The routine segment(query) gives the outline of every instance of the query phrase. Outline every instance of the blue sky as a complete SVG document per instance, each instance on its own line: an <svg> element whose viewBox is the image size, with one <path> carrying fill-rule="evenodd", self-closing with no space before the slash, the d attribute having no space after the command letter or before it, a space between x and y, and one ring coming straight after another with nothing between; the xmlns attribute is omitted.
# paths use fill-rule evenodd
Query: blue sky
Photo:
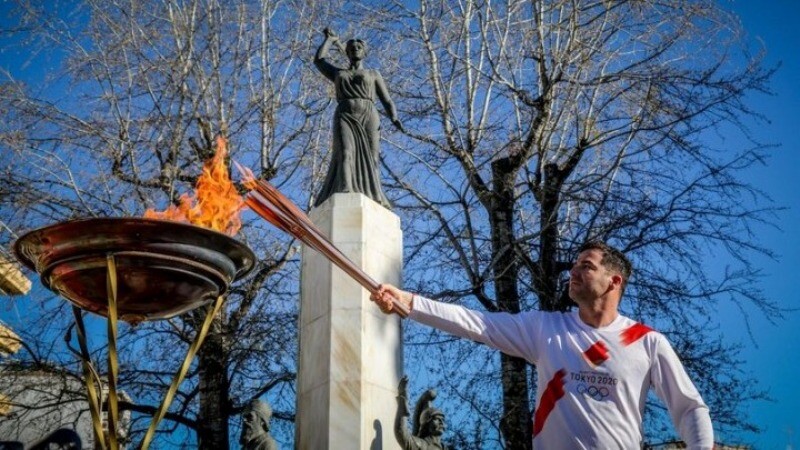
<svg viewBox="0 0 800 450"><path fill-rule="evenodd" d="M782 63L772 82L775 96L752 96L750 105L769 119L771 123L754 127L755 135L763 141L779 144L767 166L751 171L747 178L769 194L777 204L788 208L778 216L781 229L759 228L761 243L777 252L779 256L778 261L766 260L755 262L764 269L763 287L767 296L787 308L800 309L800 299L796 290L798 276L794 271L800 264L800 235L797 231L800 227L800 152L797 145L800 128L800 28L797 23L800 12L800 0L772 0L761 2L751 0L723 1L724 6L733 9L739 16L750 37L761 39L766 47L768 64ZM749 414L764 431L759 435L729 436L730 440L753 444L759 450L800 448L800 389L796 386L800 377L800 362L795 353L800 342L800 310L787 314L784 321L774 327L756 313L749 316L755 337L755 343L743 333L744 322L738 313L720 312L723 331L730 340L742 342L745 346L742 370L752 373L776 401L773 403L755 403L749 410Z"/></svg>
<svg viewBox="0 0 800 450"><path fill-rule="evenodd" d="M742 370L752 374L773 398L774 402L755 403L748 409L749 416L765 431L757 435L718 436L724 442L752 444L758 450L800 449L800 390L797 386L800 379L800 359L796 353L800 348L800 297L794 289L800 279L793 269L800 266L800 204L800 151L797 144L800 132L800 25L796 24L800 16L800 0L721 0L722 5L738 13L750 39L762 39L767 52L767 65L782 64L772 81L774 96L751 96L750 105L769 119L771 123L755 125L753 129L756 136L763 141L780 145L772 154L767 166L751 170L747 179L771 195L776 204L788 208L779 215L780 230L768 227L759 229L761 244L776 251L779 256L777 260L762 259L755 262L764 270L763 286L766 295L786 308L798 310L786 314L786 319L776 325L770 324L755 312L748 317L754 334L754 341L745 332L745 323L738 311L720 311L721 329L729 341L740 342L744 345ZM38 77L42 68L24 64L25 56L8 51L0 44L0 67L12 69L18 77ZM9 304L0 307L0 316L11 322L18 313ZM0 13L8 5L0 1Z"/></svg>

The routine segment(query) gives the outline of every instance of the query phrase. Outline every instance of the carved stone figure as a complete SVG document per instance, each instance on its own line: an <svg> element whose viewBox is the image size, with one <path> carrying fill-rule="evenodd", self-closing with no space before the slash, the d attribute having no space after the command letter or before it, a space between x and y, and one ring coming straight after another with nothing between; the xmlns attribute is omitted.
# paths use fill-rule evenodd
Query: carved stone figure
<svg viewBox="0 0 800 450"><path fill-rule="evenodd" d="M401 379L398 389L398 409L395 422L395 437L403 450L448 450L441 438L445 430L445 416L442 411L432 406L432 402L436 396L435 390L430 389L423 393L416 404L414 418L413 433L408 430L407 418L410 414L407 401L407 389L408 379L406 375Z"/></svg>
<svg viewBox="0 0 800 450"><path fill-rule="evenodd" d="M334 193L347 192L356 192L361 193L389 208L391 205L383 193L380 181L379 161L380 141L380 118L375 107L375 96L379 99L394 125L402 131L402 125L383 79L378 71L364 68L362 62L368 50L365 42L359 39L350 39L343 48L349 60L349 68L339 68L329 62L329 50L332 45L342 46L336 34L327 27L324 31L325 39L317 51L314 61L319 71L334 84L338 104L333 119L333 137L331 161L326 178L315 202L315 206L320 205Z"/></svg>
<svg viewBox="0 0 800 450"><path fill-rule="evenodd" d="M269 433L270 429L270 421L272 414L272 410L268 404L259 400L254 400L244 409L243 416L242 432L239 440L243 450L277 450L278 448L274 440Z"/></svg>

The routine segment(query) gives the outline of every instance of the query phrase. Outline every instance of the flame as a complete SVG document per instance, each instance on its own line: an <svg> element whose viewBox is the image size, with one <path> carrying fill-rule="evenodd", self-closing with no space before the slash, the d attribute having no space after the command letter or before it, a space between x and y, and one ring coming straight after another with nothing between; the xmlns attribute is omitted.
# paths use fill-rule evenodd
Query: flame
<svg viewBox="0 0 800 450"><path fill-rule="evenodd" d="M233 236L238 232L242 225L239 213L244 206L244 202L231 181L225 161L228 154L227 141L219 136L216 141L216 152L213 158L204 163L202 173L197 181L194 195L184 194L179 198L179 205L170 205L165 211L159 212L149 208L145 213L144 218L158 219L189 223L208 228Z"/></svg>

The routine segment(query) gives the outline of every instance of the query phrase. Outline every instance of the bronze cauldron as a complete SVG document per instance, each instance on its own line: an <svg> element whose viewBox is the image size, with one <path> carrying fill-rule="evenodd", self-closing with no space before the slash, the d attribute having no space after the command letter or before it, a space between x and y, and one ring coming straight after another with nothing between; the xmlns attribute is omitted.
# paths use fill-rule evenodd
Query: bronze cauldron
<svg viewBox="0 0 800 450"><path fill-rule="evenodd" d="M19 260L39 273L45 286L83 309L106 317L108 305L107 289L108 255L113 255L118 285L117 304L120 319L134 323L144 320L168 318L206 304L225 293L232 282L250 272L255 264L255 256L247 246L228 236L208 229L182 223L138 218L99 218L63 222L29 232L17 240L14 249Z"/></svg>

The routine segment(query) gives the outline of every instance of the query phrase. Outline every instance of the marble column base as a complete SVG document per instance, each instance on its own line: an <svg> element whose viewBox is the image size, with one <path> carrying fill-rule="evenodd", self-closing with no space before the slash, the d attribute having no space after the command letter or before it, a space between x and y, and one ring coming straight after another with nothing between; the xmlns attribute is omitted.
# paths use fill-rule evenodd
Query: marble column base
<svg viewBox="0 0 800 450"><path fill-rule="evenodd" d="M397 407L397 387L403 368L400 319L396 315L386 316L371 302L367 291L314 250L304 247L302 255L300 316L299 321L300 343L297 394L296 447L303 450L340 449L400 449L392 433ZM400 285L402 265L402 236L399 217L362 194L335 194L309 214L312 220L342 252L377 281Z"/></svg>

